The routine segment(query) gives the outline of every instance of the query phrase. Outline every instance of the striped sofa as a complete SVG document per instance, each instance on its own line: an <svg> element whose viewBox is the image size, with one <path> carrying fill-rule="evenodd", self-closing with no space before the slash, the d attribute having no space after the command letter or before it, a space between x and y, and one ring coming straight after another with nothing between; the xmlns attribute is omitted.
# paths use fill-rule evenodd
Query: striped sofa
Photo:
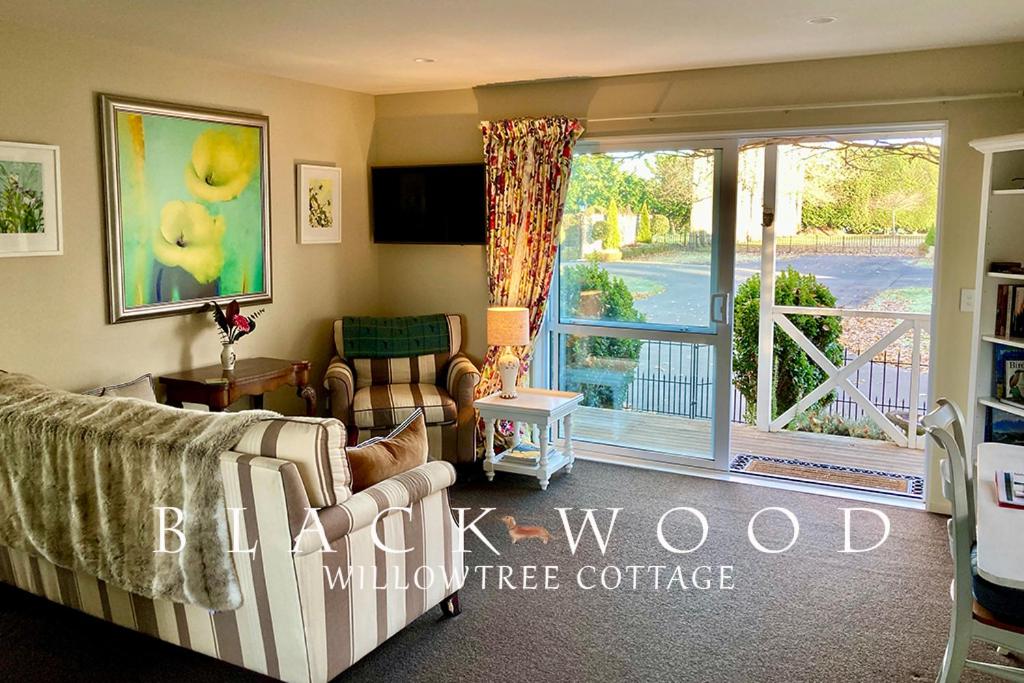
<svg viewBox="0 0 1024 683"><path fill-rule="evenodd" d="M326 373L324 386L328 390L332 415L347 426L353 443L388 433L418 408L424 411L432 453L453 464L472 462L476 459L474 394L481 373L462 352L462 322L460 316L451 314L387 318L344 318L334 322L334 341L337 355L333 357Z"/></svg>
<svg viewBox="0 0 1024 683"><path fill-rule="evenodd" d="M95 578L57 566L22 551L0 546L0 580L55 602L187 648L286 681L327 682L435 605L448 615L458 614L458 591L465 577L446 489L456 480L453 467L445 462L430 462L354 494L351 490L350 472L344 452L345 428L334 419L283 418L256 423L220 461L226 507L244 508L238 528L231 529L234 548L255 548L254 553L233 555L244 603L234 611L210 612L197 606L141 597ZM307 515L312 508L318 516L330 553ZM386 552L372 542L374 534L391 552Z"/></svg>

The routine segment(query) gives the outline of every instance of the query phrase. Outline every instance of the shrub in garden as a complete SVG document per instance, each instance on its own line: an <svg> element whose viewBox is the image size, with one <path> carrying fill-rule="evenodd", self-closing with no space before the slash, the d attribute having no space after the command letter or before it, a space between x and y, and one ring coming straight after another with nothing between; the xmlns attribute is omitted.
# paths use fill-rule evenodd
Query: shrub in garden
<svg viewBox="0 0 1024 683"><path fill-rule="evenodd" d="M566 341L566 365L569 370L565 389L584 393L584 405L602 407L615 407L611 388L603 383L583 384L572 381L572 368L593 368L611 373L632 373L643 344L641 340L591 336L569 336ZM599 319L623 322L645 322L645 317L635 307L632 294L622 278L614 277L595 263L575 265L564 270L560 277L561 300L567 304L566 315L571 318L581 317L580 306L583 292L597 292Z"/></svg>
<svg viewBox="0 0 1024 683"><path fill-rule="evenodd" d="M606 221L607 228L602 239L604 249L619 249L621 246L621 234L619 226L619 213L616 199L613 197L608 204L607 210Z"/></svg>
<svg viewBox="0 0 1024 683"><path fill-rule="evenodd" d="M840 415L826 413L818 407L796 415L788 428L795 431L799 431L878 440L891 440L886 433L882 430L869 418L863 418L852 420L847 419Z"/></svg>
<svg viewBox="0 0 1024 683"><path fill-rule="evenodd" d="M636 237L636 241L640 243L650 243L653 237L650 212L646 201L643 205L639 216Z"/></svg>
<svg viewBox="0 0 1024 683"><path fill-rule="evenodd" d="M559 249L561 256L564 260L577 260L581 258L582 252L582 214L576 213L570 214L566 213L563 218L560 233L560 242Z"/></svg>
<svg viewBox="0 0 1024 683"><path fill-rule="evenodd" d="M744 418L752 423L756 416L760 289L760 278L756 274L740 286L736 294L734 313L733 378L734 384L746 400L747 408ZM774 403L771 413L773 418L782 413L823 382L828 376L818 367L787 333L776 327L773 359ZM835 307L835 297L827 287L810 274L801 274L790 267L776 278L775 304L814 307ZM839 316L788 316L793 323L830 361L838 366L842 363L843 351L839 341L842 330ZM833 391L824 397L817 405L826 406L836 398Z"/></svg>
<svg viewBox="0 0 1024 683"><path fill-rule="evenodd" d="M933 223L928 229L925 237L924 244L925 247L934 247L936 238L936 227Z"/></svg>

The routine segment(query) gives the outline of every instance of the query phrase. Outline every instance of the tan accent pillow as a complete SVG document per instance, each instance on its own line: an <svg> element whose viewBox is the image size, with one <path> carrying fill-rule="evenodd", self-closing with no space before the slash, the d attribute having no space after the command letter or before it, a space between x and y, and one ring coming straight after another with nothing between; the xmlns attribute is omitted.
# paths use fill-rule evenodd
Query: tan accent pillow
<svg viewBox="0 0 1024 683"><path fill-rule="evenodd" d="M345 449L352 472L353 491L358 492L391 477L414 468L427 462L429 448L425 421L422 410L417 409L401 424L394 429L388 436L371 439L355 447Z"/></svg>

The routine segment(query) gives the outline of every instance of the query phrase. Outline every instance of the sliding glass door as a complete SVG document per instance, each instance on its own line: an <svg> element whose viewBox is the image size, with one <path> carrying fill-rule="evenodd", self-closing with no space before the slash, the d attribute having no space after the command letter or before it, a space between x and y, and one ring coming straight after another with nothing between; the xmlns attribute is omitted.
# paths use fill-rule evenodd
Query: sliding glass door
<svg viewBox="0 0 1024 683"><path fill-rule="evenodd" d="M546 354L552 387L583 393L585 399L575 422L575 437L628 451L629 455L722 468L728 467L733 270L737 153L736 141L649 139L641 140L589 140L578 145L563 221L558 266L552 286Z"/></svg>

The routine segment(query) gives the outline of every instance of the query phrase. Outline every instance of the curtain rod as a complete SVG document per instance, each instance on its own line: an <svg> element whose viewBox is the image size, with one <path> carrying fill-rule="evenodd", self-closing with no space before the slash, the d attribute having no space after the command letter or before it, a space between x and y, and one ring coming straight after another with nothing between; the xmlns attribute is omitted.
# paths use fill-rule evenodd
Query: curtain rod
<svg viewBox="0 0 1024 683"><path fill-rule="evenodd" d="M592 117L585 119L589 123L596 123L693 117L720 115L797 111L906 105L1009 98L1024 97L1024 90L1008 91L940 96L936 96L883 100L873 100L804 104L759 106L652 113L602 117Z"/></svg>

